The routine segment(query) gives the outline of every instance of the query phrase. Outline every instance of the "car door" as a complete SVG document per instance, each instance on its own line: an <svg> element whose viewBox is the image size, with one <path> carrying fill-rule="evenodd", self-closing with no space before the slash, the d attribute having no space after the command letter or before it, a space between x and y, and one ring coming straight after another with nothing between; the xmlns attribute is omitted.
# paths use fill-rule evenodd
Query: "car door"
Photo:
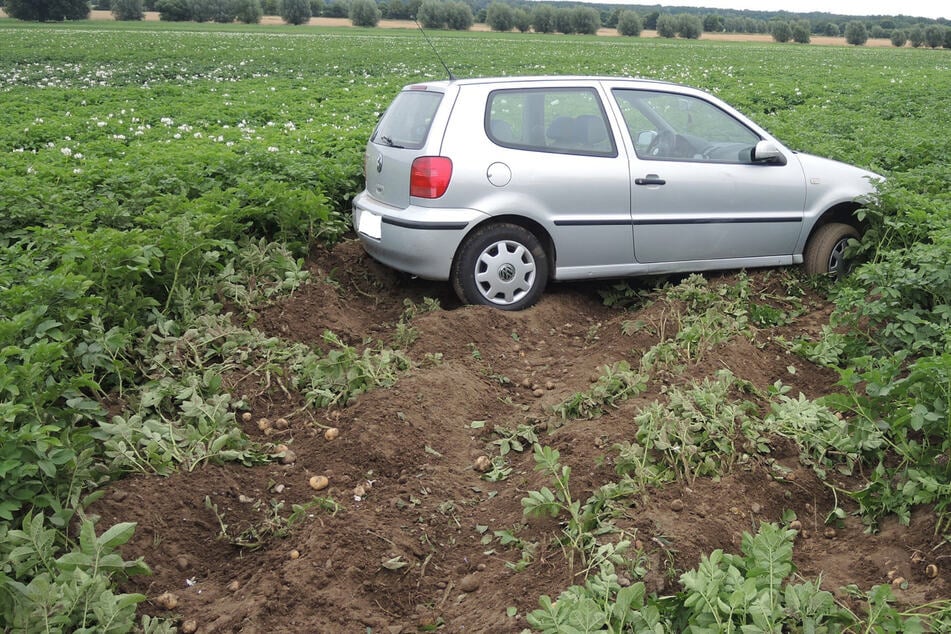
<svg viewBox="0 0 951 634"><path fill-rule="evenodd" d="M556 276L563 279L587 276L633 262L633 244L630 211L629 163L625 152L618 147L616 127L608 115L597 82L557 81L548 80L489 87L484 99L484 129L488 146L483 150L472 139L472 122L480 120L459 110L472 101L463 93L453 115L455 121L467 121L468 130L449 129L444 148L465 148L467 160L454 161L460 173L454 176L457 183L468 182L480 185L487 178L494 187L487 193L481 189L463 192L468 199L478 200L477 208L493 216L516 215L531 218L545 228L554 242L556 257ZM463 177L462 171L471 169L473 173Z"/></svg>
<svg viewBox="0 0 951 634"><path fill-rule="evenodd" d="M631 136L634 152L631 157L631 191L635 260L639 263L674 263L792 255L801 231L805 196L804 176L798 162L781 155L779 162L754 162L753 151L762 136L715 103L694 95L659 89L649 90L614 88L613 95Z"/></svg>

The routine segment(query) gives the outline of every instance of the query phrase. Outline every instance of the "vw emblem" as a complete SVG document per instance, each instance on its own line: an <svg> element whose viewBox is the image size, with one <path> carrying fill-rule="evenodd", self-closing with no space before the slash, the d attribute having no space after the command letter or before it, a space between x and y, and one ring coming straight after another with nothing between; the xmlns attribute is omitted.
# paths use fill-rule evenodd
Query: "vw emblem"
<svg viewBox="0 0 951 634"><path fill-rule="evenodd" d="M383 157L382 155L378 155L376 161L376 170L379 174L382 170L383 166Z"/></svg>
<svg viewBox="0 0 951 634"><path fill-rule="evenodd" d="M516 274L516 270L514 266L510 263L504 263L500 268L498 273L499 279L503 282L510 282L515 278Z"/></svg>

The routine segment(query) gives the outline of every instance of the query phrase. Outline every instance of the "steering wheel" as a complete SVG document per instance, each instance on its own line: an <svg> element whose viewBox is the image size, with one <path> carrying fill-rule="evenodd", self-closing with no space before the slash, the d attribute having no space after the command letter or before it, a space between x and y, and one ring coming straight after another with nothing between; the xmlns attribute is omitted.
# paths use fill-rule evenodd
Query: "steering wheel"
<svg viewBox="0 0 951 634"><path fill-rule="evenodd" d="M675 134L669 130L661 130L652 140L647 149L647 155L657 157L665 157L672 156L676 141Z"/></svg>

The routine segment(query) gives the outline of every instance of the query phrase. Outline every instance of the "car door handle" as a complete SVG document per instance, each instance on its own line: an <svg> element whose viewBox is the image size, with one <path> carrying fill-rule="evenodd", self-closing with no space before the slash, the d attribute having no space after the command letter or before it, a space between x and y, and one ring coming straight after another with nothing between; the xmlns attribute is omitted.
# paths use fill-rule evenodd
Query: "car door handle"
<svg viewBox="0 0 951 634"><path fill-rule="evenodd" d="M666 185L666 180L661 178L655 174L649 174L645 177L635 179L635 184L640 186L649 185Z"/></svg>

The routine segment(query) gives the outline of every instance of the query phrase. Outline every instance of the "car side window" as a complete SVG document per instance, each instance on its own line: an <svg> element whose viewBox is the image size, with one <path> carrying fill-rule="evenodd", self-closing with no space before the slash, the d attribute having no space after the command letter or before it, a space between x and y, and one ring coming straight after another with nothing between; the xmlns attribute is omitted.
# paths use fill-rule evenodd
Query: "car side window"
<svg viewBox="0 0 951 634"><path fill-rule="evenodd" d="M752 150L761 137L736 119L710 102L691 96L657 91L622 89L615 89L614 95L632 138L638 158L648 160L674 160L719 163L752 163Z"/></svg>
<svg viewBox="0 0 951 634"><path fill-rule="evenodd" d="M506 89L494 91L489 95L485 118L485 129L488 136L496 145L522 150L612 157L617 156L617 148L600 99L593 88L553 88L531 89Z"/></svg>

